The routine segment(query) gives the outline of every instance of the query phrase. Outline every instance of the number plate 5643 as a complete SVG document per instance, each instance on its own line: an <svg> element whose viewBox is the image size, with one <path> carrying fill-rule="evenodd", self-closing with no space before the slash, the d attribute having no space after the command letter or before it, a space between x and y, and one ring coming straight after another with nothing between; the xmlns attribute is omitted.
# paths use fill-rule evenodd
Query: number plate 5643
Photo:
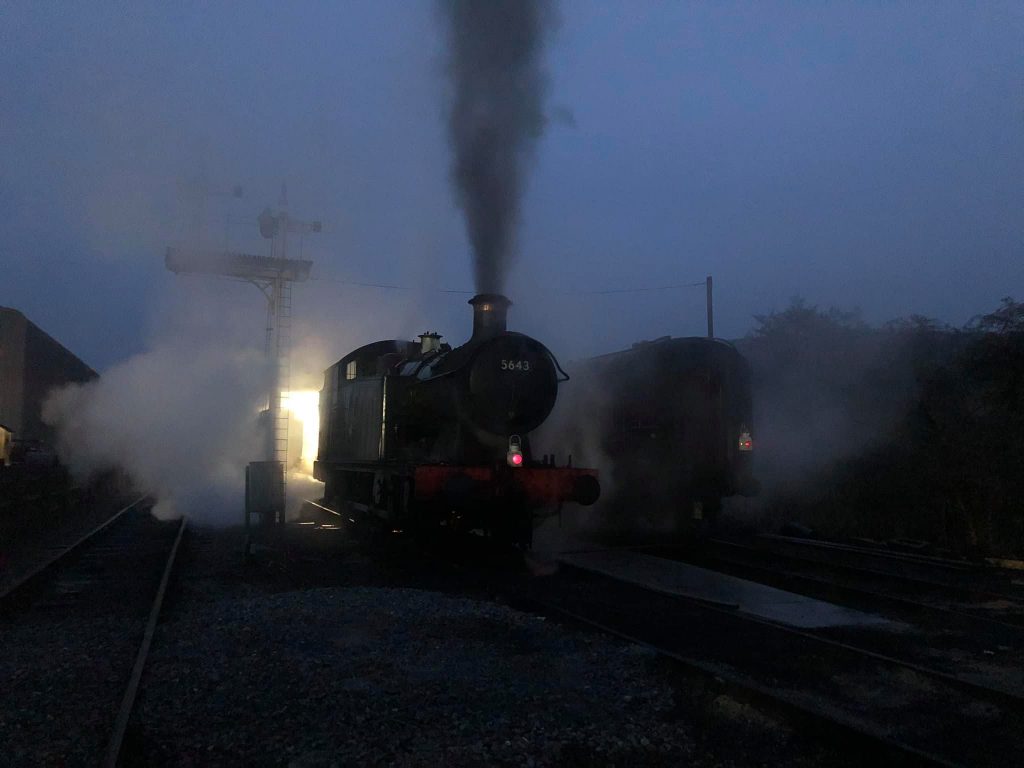
<svg viewBox="0 0 1024 768"><path fill-rule="evenodd" d="M501 361L501 370L505 370L530 371L530 362L527 360L503 359Z"/></svg>

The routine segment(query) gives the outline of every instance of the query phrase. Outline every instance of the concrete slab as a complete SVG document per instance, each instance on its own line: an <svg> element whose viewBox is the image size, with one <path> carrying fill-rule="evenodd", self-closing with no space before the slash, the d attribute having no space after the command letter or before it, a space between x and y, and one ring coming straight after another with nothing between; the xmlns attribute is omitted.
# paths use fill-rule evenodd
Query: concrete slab
<svg viewBox="0 0 1024 768"><path fill-rule="evenodd" d="M674 594L733 608L739 612L798 628L815 628L861 626L884 627L895 631L904 628L903 624L882 617L767 586L685 563L629 551L606 550L600 551L562 554L559 559L569 565L668 594Z"/></svg>

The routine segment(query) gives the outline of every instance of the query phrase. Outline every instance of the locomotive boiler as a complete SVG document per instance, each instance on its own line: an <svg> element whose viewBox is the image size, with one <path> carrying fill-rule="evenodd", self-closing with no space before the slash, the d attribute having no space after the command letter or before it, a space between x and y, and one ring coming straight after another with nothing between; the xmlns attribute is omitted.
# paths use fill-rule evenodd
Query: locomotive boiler
<svg viewBox="0 0 1024 768"><path fill-rule="evenodd" d="M472 337L454 349L434 333L423 333L418 341L382 340L356 349L327 370L320 398L320 443L313 474L325 484L325 501L331 508L382 523L393 531L478 530L527 547L531 543L534 518L567 502L591 505L600 494L596 470L555 465L553 455L537 459L531 451L530 433L543 423L555 405L560 382L567 379L551 352L537 339L505 329L510 300L498 294L480 294L470 300L474 313Z"/></svg>

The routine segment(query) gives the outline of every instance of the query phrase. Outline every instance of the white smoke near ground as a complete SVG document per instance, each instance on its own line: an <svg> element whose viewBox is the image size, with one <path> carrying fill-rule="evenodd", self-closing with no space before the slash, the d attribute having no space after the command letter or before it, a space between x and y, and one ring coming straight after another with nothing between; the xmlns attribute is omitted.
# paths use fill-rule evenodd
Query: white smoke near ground
<svg viewBox="0 0 1024 768"><path fill-rule="evenodd" d="M200 275L174 276L167 272L161 292L152 299L148 349L105 370L98 381L53 392L45 408L45 419L57 429L60 458L80 477L113 468L125 471L140 491L154 495L161 516L186 514L202 524L235 525L243 522L246 463L265 458L266 440L258 424L259 411L266 409L270 368L264 355L265 299L252 285ZM458 345L468 334L472 316L461 295L439 303L436 292L404 291L399 294L366 288L352 289L338 282L316 280L319 274L331 270L314 255L314 281L295 286L290 381L283 396L283 407L291 406L286 511L293 518L306 500L319 500L324 486L311 475L319 424L317 400L325 369L358 346L385 338L415 339L417 332L439 330ZM435 247L427 256L409 250L391 260L399 273L427 282L441 257Z"/></svg>
<svg viewBox="0 0 1024 768"><path fill-rule="evenodd" d="M111 469L126 471L139 490L157 498L156 513L163 518L186 514L201 523L221 525L240 524L243 518L245 465L264 458L265 445L257 415L266 406L269 368L263 349L253 344L263 323L259 299L240 301L231 293L239 287L184 281L181 295L155 311L155 325L164 327L148 351L130 358L103 373L101 378L84 385L73 385L54 392L44 406L44 419L57 429L59 456L79 477ZM308 318L297 322L290 386L283 394L282 406L289 411L289 452L286 507L289 518L297 515L304 501L321 499L323 485L312 476L319 426L318 399L325 369L354 348L383 337L413 337L406 329L423 325L421 311L409 303L387 323L375 314L358 311L358 302L341 309L325 299L324 289L311 292Z"/></svg>
<svg viewBox="0 0 1024 768"><path fill-rule="evenodd" d="M244 495L244 468L258 443L256 414L265 401L265 362L260 350L242 347L228 348L210 341L183 338L162 343L107 370L101 378L83 385L73 385L54 392L44 405L44 419L58 430L58 455L76 474L83 475L118 467L128 473L140 491L157 498L155 513L162 518L186 514L204 523L240 522Z"/></svg>
<svg viewBox="0 0 1024 768"><path fill-rule="evenodd" d="M573 503L566 504L555 514L541 521L534 532L534 550L543 557L586 547L589 540L615 527L614 506L608 502L615 497L614 464L609 457L604 443L611 414L612 394L592 375L588 376L581 362L570 362L563 366L571 378L559 385L558 399L550 416L530 437L534 457L553 453L557 466L566 466L570 459L574 467L597 469L602 494L594 506L583 506Z"/></svg>

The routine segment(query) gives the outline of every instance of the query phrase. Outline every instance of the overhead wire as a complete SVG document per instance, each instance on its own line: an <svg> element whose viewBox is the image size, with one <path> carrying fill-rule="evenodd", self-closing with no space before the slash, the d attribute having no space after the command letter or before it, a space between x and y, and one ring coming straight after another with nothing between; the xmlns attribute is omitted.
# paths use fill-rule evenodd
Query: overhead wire
<svg viewBox="0 0 1024 768"><path fill-rule="evenodd" d="M604 295L628 293L633 293L652 292L694 287L702 287L706 285L706 281L702 281L696 282L659 286L651 286L628 288L608 289L598 290L561 292L561 295Z"/></svg>
<svg viewBox="0 0 1024 768"><path fill-rule="evenodd" d="M693 282L655 286L645 286L629 288L621 288L575 291L559 291L554 295L569 296L595 296L621 294L656 292L706 286L706 280ZM475 291L459 289L419 287L348 280L340 278L315 276L309 278L309 282L329 282L352 286L388 290L412 291L417 290L449 294L474 295Z"/></svg>

